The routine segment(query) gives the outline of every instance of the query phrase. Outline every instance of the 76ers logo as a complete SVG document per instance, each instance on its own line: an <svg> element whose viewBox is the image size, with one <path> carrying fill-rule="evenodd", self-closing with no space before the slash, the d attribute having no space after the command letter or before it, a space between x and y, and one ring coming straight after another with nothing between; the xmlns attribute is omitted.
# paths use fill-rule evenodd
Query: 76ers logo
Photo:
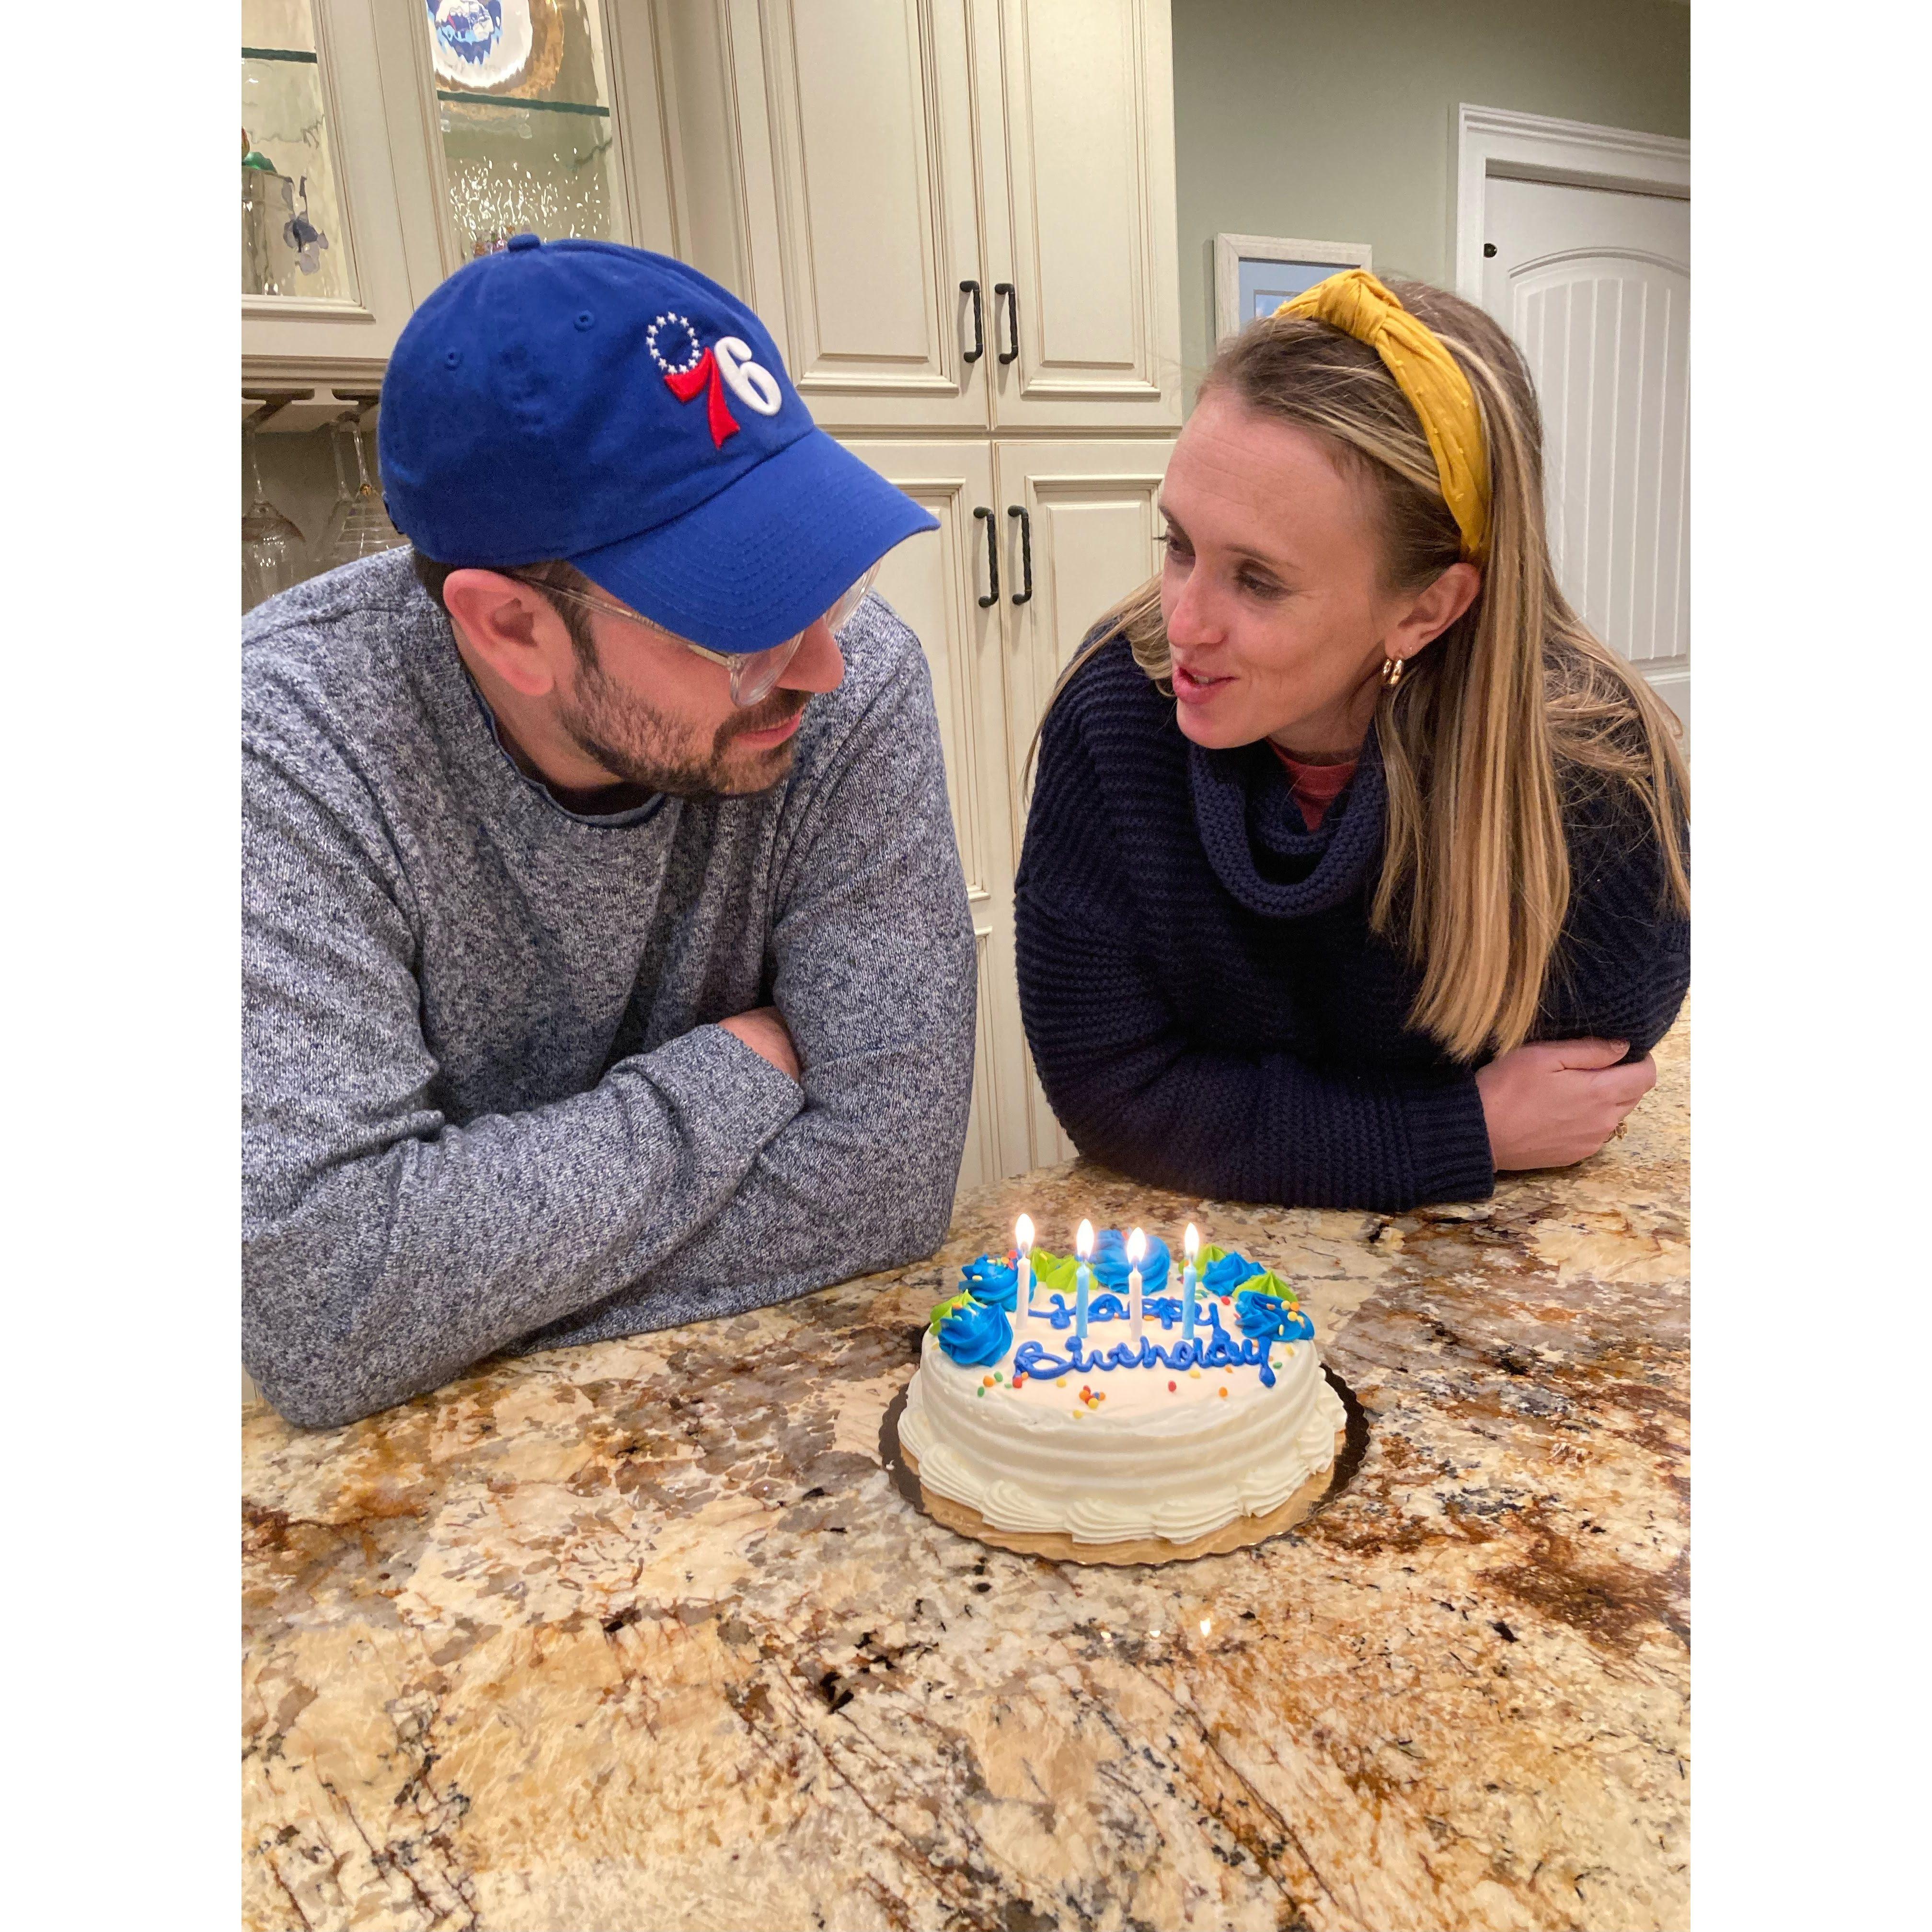
<svg viewBox="0 0 1932 1932"><path fill-rule="evenodd" d="M710 346L701 346L694 325L684 316L669 312L656 317L646 331L646 346L674 394L682 401L692 400L702 391L707 391L707 419L716 447L722 448L728 437L741 428L724 399L726 386L747 409L767 417L778 413L784 400L778 383L770 372L754 360L749 344L734 336L722 337Z"/></svg>

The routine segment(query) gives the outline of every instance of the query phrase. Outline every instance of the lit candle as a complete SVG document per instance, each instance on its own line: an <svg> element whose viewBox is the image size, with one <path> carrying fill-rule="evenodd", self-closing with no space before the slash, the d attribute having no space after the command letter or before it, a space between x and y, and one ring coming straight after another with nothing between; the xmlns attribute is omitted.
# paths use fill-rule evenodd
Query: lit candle
<svg viewBox="0 0 1932 1932"><path fill-rule="evenodd" d="M1020 1342L1026 1338L1030 1310L1031 1283L1030 1252L1034 1240L1034 1228L1029 1216L1023 1213L1017 1219L1016 1234L1018 1276L1014 1332L1016 1352Z"/></svg>
<svg viewBox="0 0 1932 1932"><path fill-rule="evenodd" d="M1076 1339L1084 1342L1087 1336L1091 1274L1088 1265L1096 1237L1090 1220L1083 1220L1078 1226L1075 1242L1078 1264L1076 1270Z"/></svg>
<svg viewBox="0 0 1932 1932"><path fill-rule="evenodd" d="M1143 1336L1143 1288L1140 1264L1147 1252L1147 1239L1143 1231L1137 1226L1131 1231L1126 1245L1126 1254L1130 1267L1128 1281L1130 1340L1137 1350Z"/></svg>
<svg viewBox="0 0 1932 1932"><path fill-rule="evenodd" d="M1186 1260L1184 1276L1183 1340L1190 1340L1193 1336L1196 1318L1197 1273L1196 1262L1201 1240L1196 1226L1190 1222L1185 1228L1184 1243Z"/></svg>

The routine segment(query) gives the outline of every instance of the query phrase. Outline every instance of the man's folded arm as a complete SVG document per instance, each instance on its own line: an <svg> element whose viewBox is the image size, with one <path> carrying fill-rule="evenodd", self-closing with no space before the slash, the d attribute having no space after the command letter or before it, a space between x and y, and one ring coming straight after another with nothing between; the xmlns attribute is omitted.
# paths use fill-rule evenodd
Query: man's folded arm
<svg viewBox="0 0 1932 1932"><path fill-rule="evenodd" d="M706 1026L614 1066L593 1089L527 1112L449 1124L428 1099L436 1067L423 1037L404 883L372 813L358 814L346 773L331 774L327 805L314 796L305 774L258 741L244 763L243 1361L270 1402L290 1420L316 1426L344 1424L446 1381L480 1357L633 1283L730 1199L760 1153L804 1102L799 1086L719 1027Z"/></svg>

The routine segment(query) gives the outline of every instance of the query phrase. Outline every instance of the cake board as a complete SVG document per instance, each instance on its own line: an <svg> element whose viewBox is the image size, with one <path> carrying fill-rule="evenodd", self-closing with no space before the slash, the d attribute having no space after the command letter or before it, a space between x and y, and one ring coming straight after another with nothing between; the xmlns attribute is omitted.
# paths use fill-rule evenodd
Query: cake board
<svg viewBox="0 0 1932 1932"><path fill-rule="evenodd" d="M1336 1434L1336 1458L1274 1510L1261 1516L1243 1514L1202 1536L1179 1544L1155 1536L1102 1544L1076 1540L1064 1531L1046 1533L1005 1531L992 1526L972 1508L926 1490L918 1475L916 1461L899 1441L898 1424L908 1395L902 1388L888 1407L881 1424L880 1458L899 1492L914 1508L959 1534L1018 1554L1088 1565L1163 1564L1252 1547L1292 1529L1335 1499L1353 1479L1366 1454L1369 1435L1366 1417L1353 1392L1330 1366L1323 1364L1324 1376L1343 1406L1346 1424Z"/></svg>

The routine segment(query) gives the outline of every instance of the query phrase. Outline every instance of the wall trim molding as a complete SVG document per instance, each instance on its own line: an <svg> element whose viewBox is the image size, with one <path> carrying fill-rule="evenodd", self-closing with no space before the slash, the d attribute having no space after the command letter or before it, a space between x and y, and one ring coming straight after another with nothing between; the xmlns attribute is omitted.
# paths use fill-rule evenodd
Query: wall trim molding
<svg viewBox="0 0 1932 1932"><path fill-rule="evenodd" d="M1454 248L1456 292L1480 305L1482 298L1486 183L1492 177L1544 181L1689 199L1691 146L1689 140L1465 104L1457 106Z"/></svg>

